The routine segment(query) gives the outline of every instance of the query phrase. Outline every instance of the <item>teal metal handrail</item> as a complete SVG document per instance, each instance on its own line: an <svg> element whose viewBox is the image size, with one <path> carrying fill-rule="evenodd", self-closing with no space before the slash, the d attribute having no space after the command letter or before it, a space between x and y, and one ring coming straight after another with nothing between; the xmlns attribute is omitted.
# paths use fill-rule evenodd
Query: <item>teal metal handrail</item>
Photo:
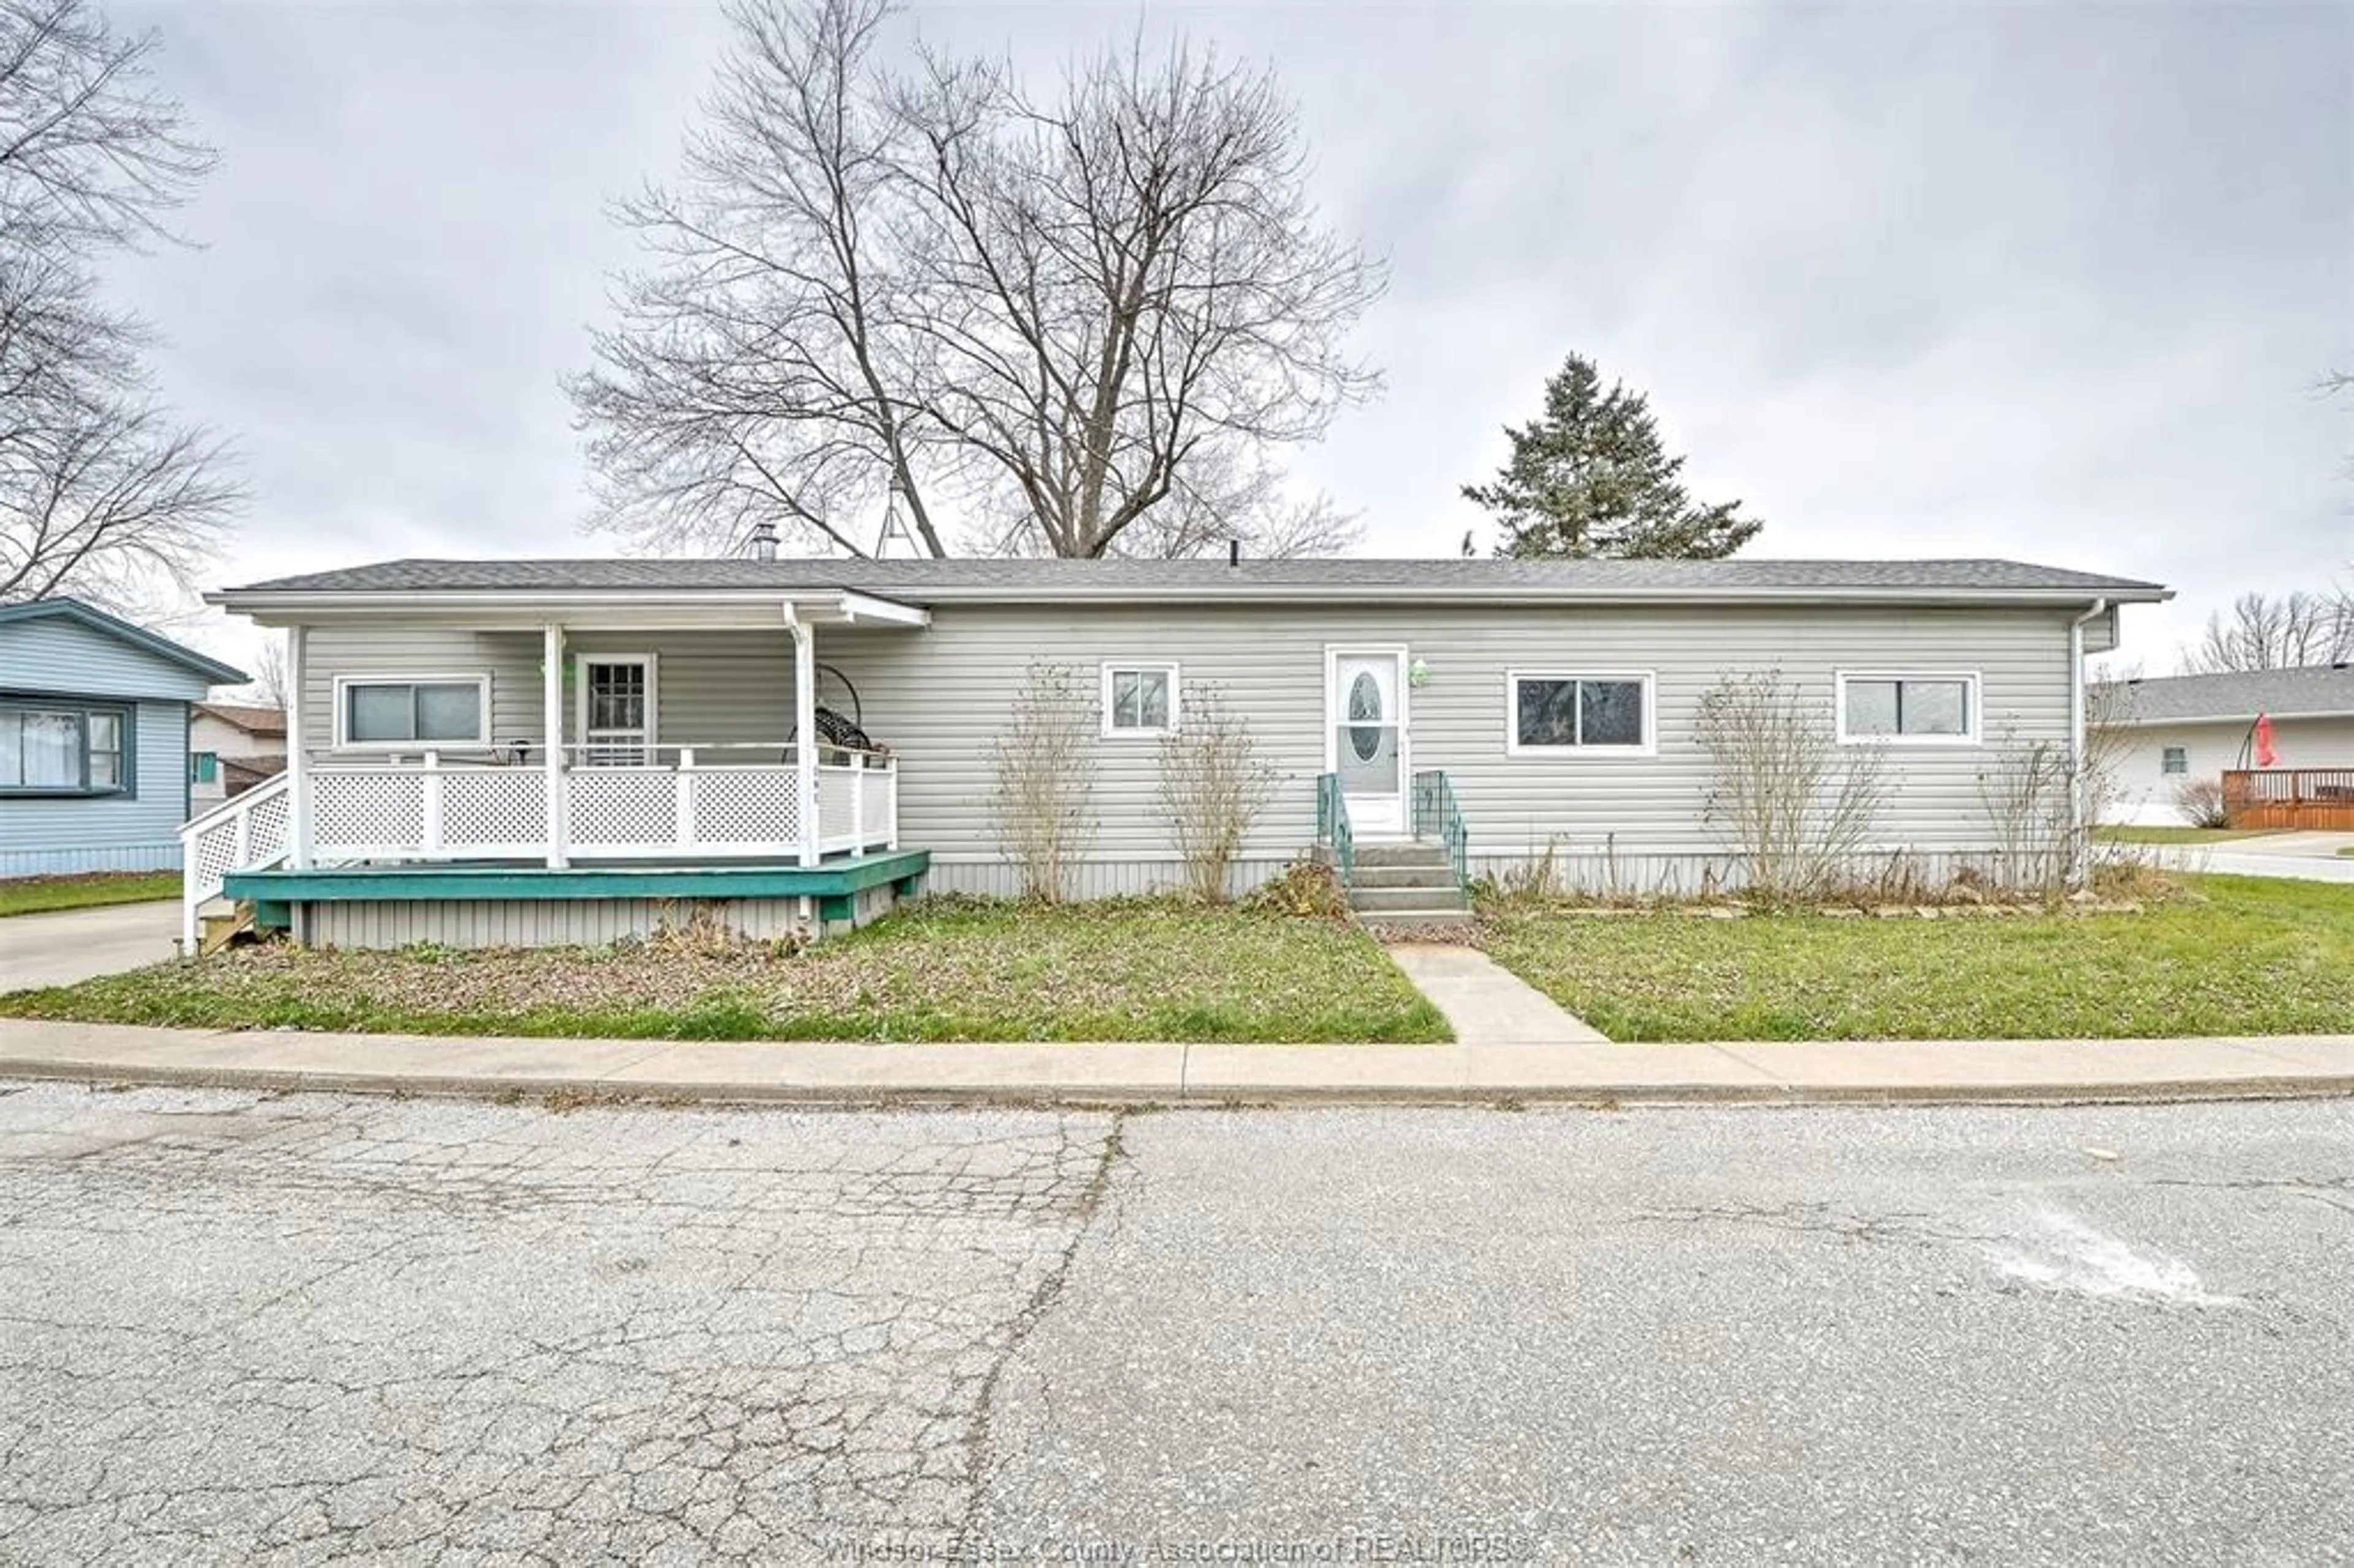
<svg viewBox="0 0 2354 1568"><path fill-rule="evenodd" d="M1331 848L1336 874L1344 889L1353 885L1353 833L1338 773L1325 773L1318 776L1316 843Z"/></svg>
<svg viewBox="0 0 2354 1568"><path fill-rule="evenodd" d="M1442 770L1420 770L1414 775L1412 794L1413 831L1416 839L1436 840L1443 845L1458 888L1468 886L1468 826L1447 774Z"/></svg>

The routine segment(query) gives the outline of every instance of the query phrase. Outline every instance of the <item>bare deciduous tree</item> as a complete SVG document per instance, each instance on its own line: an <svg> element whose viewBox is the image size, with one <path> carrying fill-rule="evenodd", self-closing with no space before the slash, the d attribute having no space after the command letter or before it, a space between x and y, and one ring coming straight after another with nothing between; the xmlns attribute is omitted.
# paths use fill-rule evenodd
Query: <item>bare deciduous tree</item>
<svg viewBox="0 0 2354 1568"><path fill-rule="evenodd" d="M1179 727L1161 740L1161 794L1192 893L1209 903L1226 899L1233 865L1248 833L1273 798L1277 773L1259 758L1246 719L1228 708L1218 687L1205 683L1188 683L1179 705Z"/></svg>
<svg viewBox="0 0 2354 1568"><path fill-rule="evenodd" d="M1008 725L991 747L998 833L1022 874L1024 895L1054 903L1069 898L1077 859L1092 838L1097 712L1091 685L1070 665L1034 662L1016 694Z"/></svg>
<svg viewBox="0 0 2354 1568"><path fill-rule="evenodd" d="M1701 698L1695 733L1712 765L1706 811L1742 861L1750 895L1772 903L1798 903L1822 898L1852 875L1884 798L1882 756L1879 747L1838 745L1829 697L1816 696L1774 672L1725 678Z"/></svg>
<svg viewBox="0 0 2354 1568"><path fill-rule="evenodd" d="M243 693L257 705L283 711L289 707L291 688L285 646L282 641L274 638L262 644L258 653L251 661L253 678Z"/></svg>
<svg viewBox="0 0 2354 1568"><path fill-rule="evenodd" d="M2295 590L2276 597L2256 592L2240 595L2228 612L2211 613L2200 641L2183 655L2182 673L2197 674L2324 665L2354 658L2354 594Z"/></svg>
<svg viewBox="0 0 2354 1568"><path fill-rule="evenodd" d="M143 322L101 302L96 281L105 257L171 235L164 221L213 164L213 154L185 132L180 106L155 88L147 70L154 36L117 37L86 0L0 0L0 602L68 593L129 609L159 586L180 585L207 556L241 499L218 438L177 420L157 404L143 363L153 337Z"/></svg>
<svg viewBox="0 0 2354 1568"><path fill-rule="evenodd" d="M1273 450L1320 435L1340 406L1371 392L1376 378L1345 355L1344 338L1382 286L1381 266L1326 228L1307 197L1298 120L1270 79L1187 50L1109 52L1075 66L1053 97L1035 95L1002 66L922 53L913 69L889 70L875 60L889 0L729 0L736 39L687 146L683 184L648 189L618 208L653 259L619 282L619 326L594 338L596 366L571 384L600 492L598 524L656 547L729 548L760 521L861 554L885 503L898 504L922 549L943 556L955 545L1087 557L1112 552L1130 528L1159 521L1158 554L1210 539L1193 517L1233 474L1264 475ZM1246 514L1216 536L1266 524Z"/></svg>

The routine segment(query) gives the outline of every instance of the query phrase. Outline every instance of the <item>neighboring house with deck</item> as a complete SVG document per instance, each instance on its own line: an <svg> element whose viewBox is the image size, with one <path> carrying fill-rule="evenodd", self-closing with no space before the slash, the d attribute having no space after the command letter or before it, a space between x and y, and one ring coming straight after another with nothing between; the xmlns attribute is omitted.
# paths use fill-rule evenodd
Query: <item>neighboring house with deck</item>
<svg viewBox="0 0 2354 1568"><path fill-rule="evenodd" d="M190 741L191 815L202 814L225 800L284 771L287 727L282 708L207 701L193 708Z"/></svg>
<svg viewBox="0 0 2354 1568"><path fill-rule="evenodd" d="M2137 825L2179 825L2189 821L2175 800L2179 787L2192 780L2228 781L2252 809L2260 798L2285 806L2313 797L2313 821L2284 821L2272 826L2354 827L2354 670L2339 665L2128 680L2095 683L2094 711L2116 736L2106 746L2106 820ZM2260 768L2253 740L2258 717L2270 719L2274 767Z"/></svg>
<svg viewBox="0 0 2354 1568"><path fill-rule="evenodd" d="M1999 842L1981 809L1983 769L2008 745L2073 746L2084 699L2082 654L2115 647L2120 606L2168 597L2153 583L1997 561L918 560L734 559L395 561L227 589L212 601L289 634L288 773L193 825L192 894L226 890L314 942L603 940L647 930L705 900L738 930L763 935L866 917L913 887L1015 893L991 760L1034 664L1062 666L1088 695L1090 792L1077 892L1092 896L1172 887L1182 870L1161 792L1161 745L1206 685L1245 720L1277 791L1242 848L1238 884L1262 880L1319 842L1446 842L1450 895L1464 878L1550 856L1568 879L1689 889L1728 874L1728 844L1707 818L1708 762L1693 736L1698 704L1727 673L1776 671L1815 700L1837 743L1882 748L1891 789L1871 850L1919 855L1934 874Z"/></svg>
<svg viewBox="0 0 2354 1568"><path fill-rule="evenodd" d="M243 673L78 600L53 599L0 606L0 876L175 869L181 864L180 826L189 814L190 768L188 740L191 707L214 685L246 681Z"/></svg>

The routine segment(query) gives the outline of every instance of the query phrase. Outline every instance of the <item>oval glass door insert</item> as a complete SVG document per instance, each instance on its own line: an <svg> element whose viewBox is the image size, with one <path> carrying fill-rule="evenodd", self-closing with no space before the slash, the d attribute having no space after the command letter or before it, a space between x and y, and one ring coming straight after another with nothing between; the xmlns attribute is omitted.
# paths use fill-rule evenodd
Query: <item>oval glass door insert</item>
<svg viewBox="0 0 2354 1568"><path fill-rule="evenodd" d="M1371 671L1359 671L1351 684L1348 700L1349 716L1352 723L1350 736L1351 746L1360 761L1371 761L1380 750L1382 733L1377 722L1383 718L1381 691Z"/></svg>

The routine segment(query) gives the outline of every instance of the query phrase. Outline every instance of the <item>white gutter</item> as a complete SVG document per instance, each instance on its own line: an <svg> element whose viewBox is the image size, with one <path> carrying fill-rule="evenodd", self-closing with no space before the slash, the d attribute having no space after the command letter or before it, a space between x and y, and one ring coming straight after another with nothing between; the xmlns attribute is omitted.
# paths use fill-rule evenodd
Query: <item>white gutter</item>
<svg viewBox="0 0 2354 1568"><path fill-rule="evenodd" d="M2088 873L2091 794L2085 773L2086 686L2084 671L2084 625L2108 612L2110 601L2106 597L2096 599L2089 609L2070 621L2070 709L2071 779L2073 796L2070 880L2073 885L2082 885Z"/></svg>

